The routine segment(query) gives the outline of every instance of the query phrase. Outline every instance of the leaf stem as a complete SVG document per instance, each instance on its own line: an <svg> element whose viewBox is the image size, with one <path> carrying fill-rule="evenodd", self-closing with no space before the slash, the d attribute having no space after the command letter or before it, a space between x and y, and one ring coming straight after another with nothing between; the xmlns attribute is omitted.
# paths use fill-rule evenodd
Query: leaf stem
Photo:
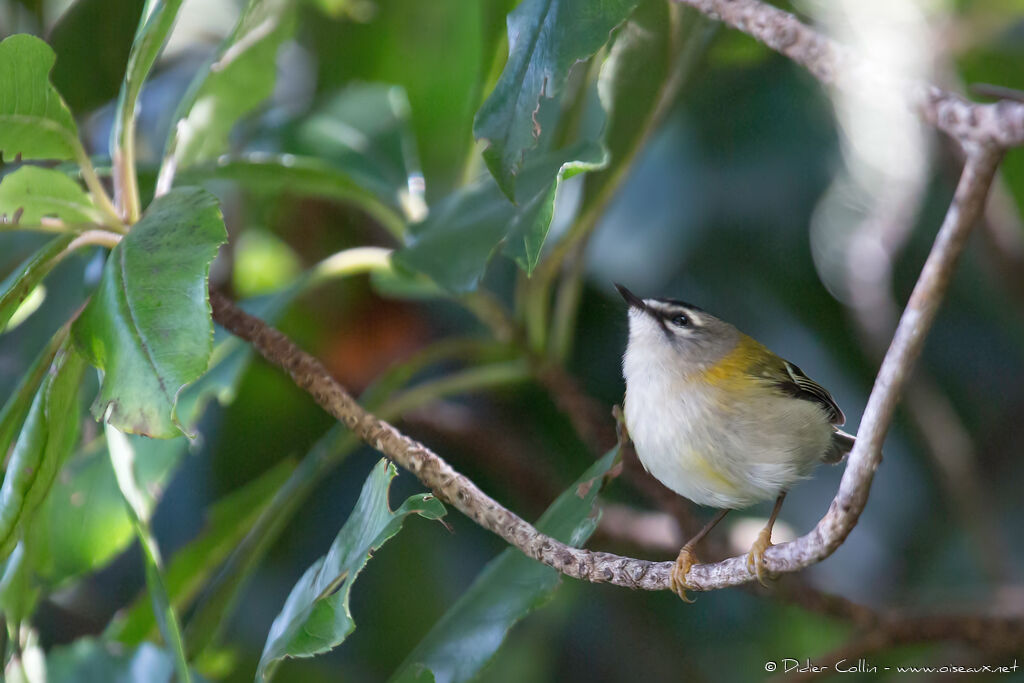
<svg viewBox="0 0 1024 683"><path fill-rule="evenodd" d="M386 248L365 246L353 248L340 251L320 261L312 270L307 286L311 287L319 284L328 279L341 278L353 275L375 272L392 272L392 266L391 257L394 250Z"/></svg>
<svg viewBox="0 0 1024 683"><path fill-rule="evenodd" d="M111 199L102 184L90 159L80 141L76 137L75 144L75 154L81 175L95 203L105 218L105 225L110 228L119 232L125 232L125 227Z"/></svg>

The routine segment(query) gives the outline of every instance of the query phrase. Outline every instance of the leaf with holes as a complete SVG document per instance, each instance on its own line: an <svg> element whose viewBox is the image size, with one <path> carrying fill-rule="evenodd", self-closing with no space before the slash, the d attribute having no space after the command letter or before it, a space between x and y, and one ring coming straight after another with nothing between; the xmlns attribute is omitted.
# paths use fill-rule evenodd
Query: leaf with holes
<svg viewBox="0 0 1024 683"><path fill-rule="evenodd" d="M541 133L541 125L537 116L543 98L553 98L559 93L573 64L594 54L608 40L611 30L627 18L639 0L524 0L508 17L509 58L495 88L477 113L474 123L474 136L489 143L484 153L484 159L503 192L511 199L516 197L515 184L528 152L536 146Z"/></svg>
<svg viewBox="0 0 1024 683"><path fill-rule="evenodd" d="M70 225L86 223L102 223L102 218L95 208L91 197L75 181L60 171L32 166L25 166L5 176L0 183L0 224L30 226L41 224L44 218L56 218Z"/></svg>
<svg viewBox="0 0 1024 683"><path fill-rule="evenodd" d="M81 352L104 373L103 382L91 412L98 419L104 419L122 431L159 438L170 438L183 433L175 408L180 389L199 378L207 368L212 348L212 327L207 291L209 266L227 235L215 197L198 188L179 188L154 200L140 221L110 253L98 289L71 330Z"/></svg>
<svg viewBox="0 0 1024 683"><path fill-rule="evenodd" d="M327 554L312 565L293 588L281 612L272 624L257 672L257 680L266 680L278 662L285 657L309 657L326 652L340 644L355 627L349 609L349 594L356 578L375 551L400 530L406 517L415 513L428 519L441 519L446 510L439 500L428 494L410 496L397 510L392 511L388 504L388 490L398 470L385 459L381 459L368 477L353 511L333 542Z"/></svg>
<svg viewBox="0 0 1024 683"><path fill-rule="evenodd" d="M24 159L73 159L84 155L71 113L49 80L49 74L55 62L54 52L45 42L33 36L17 33L0 42L0 159L12 159L19 155Z"/></svg>

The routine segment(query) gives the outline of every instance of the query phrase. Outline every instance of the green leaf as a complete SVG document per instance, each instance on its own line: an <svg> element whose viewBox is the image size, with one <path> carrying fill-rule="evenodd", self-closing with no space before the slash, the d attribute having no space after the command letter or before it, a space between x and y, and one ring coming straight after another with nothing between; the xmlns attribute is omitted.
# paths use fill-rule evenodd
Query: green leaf
<svg viewBox="0 0 1024 683"><path fill-rule="evenodd" d="M29 618L34 610L40 595L40 590L33 580L31 563L25 548L25 541L20 541L12 552L0 565L0 610L5 621L11 625L19 624Z"/></svg>
<svg viewBox="0 0 1024 683"><path fill-rule="evenodd" d="M410 108L405 91L398 86L375 83L355 83L326 100L297 127L291 146L296 153L324 159L353 178L358 185L371 191L393 207L399 208L412 219L419 219L425 213L423 177L416 152L416 144L411 130Z"/></svg>
<svg viewBox="0 0 1024 683"><path fill-rule="evenodd" d="M274 86L277 50L294 32L293 0L249 0L232 34L222 45L216 59L200 75L183 104L168 150L180 169L219 156L228 149L228 136L235 123L271 95Z"/></svg>
<svg viewBox="0 0 1024 683"><path fill-rule="evenodd" d="M405 221L395 210L380 200L375 193L365 188L349 173L317 158L289 154L279 155L249 153L244 155L220 158L214 163L201 164L182 171L176 177L183 183L195 184L215 180L233 181L243 188L263 194L282 193L322 197L352 204L360 208L398 238L405 234Z"/></svg>
<svg viewBox="0 0 1024 683"><path fill-rule="evenodd" d="M7 277L0 285L0 331L5 327L19 307L36 287L61 259L67 253L67 249L75 236L70 233L56 237L48 242Z"/></svg>
<svg viewBox="0 0 1024 683"><path fill-rule="evenodd" d="M589 175L586 180L585 203L590 202L625 169L676 98L677 93L706 51L717 25L696 12L669 0L645 0L619 31L600 72L598 84L601 99L608 116L603 138L613 163L607 170Z"/></svg>
<svg viewBox="0 0 1024 683"><path fill-rule="evenodd" d="M103 384L91 410L96 419L105 419L121 431L168 439L182 433L174 407L181 388L201 376L206 371L212 347L212 327L207 289L209 266L227 235L215 197L198 188L179 188L154 200L140 221L109 255L97 290L72 329L77 346L93 364L104 371Z"/></svg>
<svg viewBox="0 0 1024 683"><path fill-rule="evenodd" d="M444 506L430 494L421 494L410 497L395 511L390 510L388 504L388 489L398 470L385 459L381 459L368 478L353 511L333 542L327 554L310 567L292 590L281 612L273 623L257 671L257 680L269 678L276 663L284 657L308 657L328 651L340 644L355 627L349 609L349 594L353 583L373 552L398 532L407 516L417 514L428 519L439 519L445 515Z"/></svg>
<svg viewBox="0 0 1024 683"><path fill-rule="evenodd" d="M143 551L147 587L161 635L174 656L175 669L180 683L190 683L191 678L185 656L179 620L171 605L162 574L162 563L158 546L149 526L149 517L152 512L151 496L139 487L135 471L136 453L127 437L108 424L105 429L110 456L118 486L123 496Z"/></svg>
<svg viewBox="0 0 1024 683"><path fill-rule="evenodd" d="M252 346L215 325L214 340L214 350L211 356L209 368L200 379L183 389L178 395L177 413L182 424L190 430L195 429L207 405L214 399L225 405L233 400L239 383L254 354ZM303 290L309 279L308 274L299 278L296 282L274 294L251 298L240 302L241 309L271 324L275 322L284 310Z"/></svg>
<svg viewBox="0 0 1024 683"><path fill-rule="evenodd" d="M194 600L207 580L230 553L242 540L270 502L274 493L284 482L295 468L293 463L284 461L251 482L214 504L209 511L206 527L202 534L174 555L165 573L167 589L173 607L180 612ZM155 635L156 621L151 605L143 596L127 611L116 618L104 633L105 638L131 645L136 645Z"/></svg>
<svg viewBox="0 0 1024 683"><path fill-rule="evenodd" d="M553 98L559 93L573 64L594 54L608 40L611 30L627 18L639 0L524 0L508 16L509 59L494 90L480 108L474 122L474 136L489 142L483 156L500 188L510 200L516 198L515 184L528 152L536 146L542 129L536 115L541 105L541 98Z"/></svg>
<svg viewBox="0 0 1024 683"><path fill-rule="evenodd" d="M13 391L9 395L0 412L0 458L5 457L11 443L18 434L31 406L33 397L49 372L53 360L60 346L67 337L69 327L65 325L55 334L32 364L22 375Z"/></svg>
<svg viewBox="0 0 1024 683"><path fill-rule="evenodd" d="M51 48L39 38L18 33L0 42L0 159L13 159L19 155L23 159L76 159L85 156L77 135L77 129L70 112L57 91L49 82L49 74L54 64L55 56Z"/></svg>
<svg viewBox="0 0 1024 683"><path fill-rule="evenodd" d="M117 149L124 150L127 137L135 131L133 124L138 97L144 83L172 29L183 0L146 0L133 40L118 99L111 136L111 157Z"/></svg>
<svg viewBox="0 0 1024 683"><path fill-rule="evenodd" d="M529 558L516 548L507 548L481 572L470 587L433 627L401 665L390 680L402 682L431 680L425 675L430 671L435 681L447 683L473 680L497 650L513 625L547 601L559 584L560 574L554 569ZM582 546L596 527L598 519L593 506L603 485L603 478L616 460L619 447L615 447L594 464L549 507L536 524L538 530L572 546Z"/></svg>
<svg viewBox="0 0 1024 683"><path fill-rule="evenodd" d="M58 588L71 579L103 567L128 547L135 538L135 530L117 482L104 439L97 439L88 447L70 458L58 476L50 493L39 510L29 535L33 572L48 590ZM129 437L132 447L139 455L135 468L140 490L148 492L144 500L146 515L150 514L163 490L187 450L187 439L153 440L142 437Z"/></svg>
<svg viewBox="0 0 1024 683"><path fill-rule="evenodd" d="M142 681L149 683L173 683L175 674L174 658L166 651L150 643L145 643L136 648L127 649L119 644L106 642L93 638L86 637L75 640L72 644L53 648L46 656L47 679L49 683L138 683Z"/></svg>
<svg viewBox="0 0 1024 683"><path fill-rule="evenodd" d="M444 288L456 292L471 291L478 286L491 258L499 246L529 274L538 262L552 219L555 199L562 180L582 171L601 167L607 161L603 148L596 143L584 141L563 150L547 153L534 158L522 173L517 192L517 204L510 203L490 177L460 189L432 208L426 220L411 228L412 242L394 255L394 260L399 266L426 274Z"/></svg>
<svg viewBox="0 0 1024 683"><path fill-rule="evenodd" d="M76 444L79 434L80 413L78 401L78 390L85 366L82 358L65 342L52 364L50 374L37 391L21 432L11 454L0 491L0 557L6 557L24 534L35 512L50 490L59 469Z"/></svg>
<svg viewBox="0 0 1024 683"><path fill-rule="evenodd" d="M48 41L57 55L57 61L52 73L52 81L75 114L81 114L105 104L116 96L124 75L135 28L139 21L144 4L143 0L77 0L60 17L48 36Z"/></svg>
<svg viewBox="0 0 1024 683"><path fill-rule="evenodd" d="M86 223L102 223L103 219L95 208L90 195L74 180L58 170L29 166L24 166L0 179L0 224L29 226L42 223L43 218L57 218L70 225Z"/></svg>

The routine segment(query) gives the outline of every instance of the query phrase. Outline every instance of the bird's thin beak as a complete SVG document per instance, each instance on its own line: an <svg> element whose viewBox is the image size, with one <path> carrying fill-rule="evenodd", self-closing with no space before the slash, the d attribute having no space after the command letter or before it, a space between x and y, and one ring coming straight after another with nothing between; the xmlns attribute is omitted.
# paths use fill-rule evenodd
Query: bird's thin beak
<svg viewBox="0 0 1024 683"><path fill-rule="evenodd" d="M638 297L628 289L622 285L614 282L614 285L622 297L629 305L642 311L646 311L647 308L643 300Z"/></svg>

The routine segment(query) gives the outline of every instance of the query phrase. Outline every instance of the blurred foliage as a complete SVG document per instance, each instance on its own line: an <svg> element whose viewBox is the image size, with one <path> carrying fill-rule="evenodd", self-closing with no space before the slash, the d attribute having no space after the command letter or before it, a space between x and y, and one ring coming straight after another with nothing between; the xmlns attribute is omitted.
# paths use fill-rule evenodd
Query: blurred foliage
<svg viewBox="0 0 1024 683"><path fill-rule="evenodd" d="M783 656L811 660L844 644L851 625L740 591L718 591L684 607L676 598L566 581L457 514L442 525L400 522L410 512L439 518L441 505L333 422L281 372L253 359L252 349L210 322L205 292L210 281L316 354L364 404L430 445L496 499L564 540L581 545L596 528L600 498L644 508L652 502L607 472L616 453L597 459L530 373L547 363L563 363L601 406L620 400L625 318L610 281L704 305L793 360L830 388L855 426L877 368L857 339L847 308L826 289L812 259L807 227L844 159L828 95L807 73L760 44L666 0L572 1L250 0L144 3L140 0L0 0L0 38L0 55L0 393L0 444L6 457L0 497L0 596L9 680L45 665L50 681L162 681L186 677L245 681L272 669L274 681L383 680L750 680ZM1024 287L1020 286L1024 152L1012 150L1000 170L1009 201L992 207L1004 241L972 243L920 363L964 424L973 462L1004 541L992 573L933 466L921 425L901 414L859 526L832 558L806 573L814 585L872 605L927 608L974 604L1021 583L1022 550L1010 541L1024 518L1015 500L1024 480L1019 444L1024 437ZM963 0L943 11L936 48L949 80L1024 90L1024 5ZM940 145L911 237L894 266L894 296L906 300L952 192L958 164ZM832 498L842 469L829 468L790 494L782 519L800 532L816 522ZM140 220L123 223L101 189L117 182L123 216L134 195L134 176L110 178L127 151L137 164ZM924 663L976 654L922 645L880 652L872 664ZM596 534L589 545L634 555L651 552Z"/></svg>

